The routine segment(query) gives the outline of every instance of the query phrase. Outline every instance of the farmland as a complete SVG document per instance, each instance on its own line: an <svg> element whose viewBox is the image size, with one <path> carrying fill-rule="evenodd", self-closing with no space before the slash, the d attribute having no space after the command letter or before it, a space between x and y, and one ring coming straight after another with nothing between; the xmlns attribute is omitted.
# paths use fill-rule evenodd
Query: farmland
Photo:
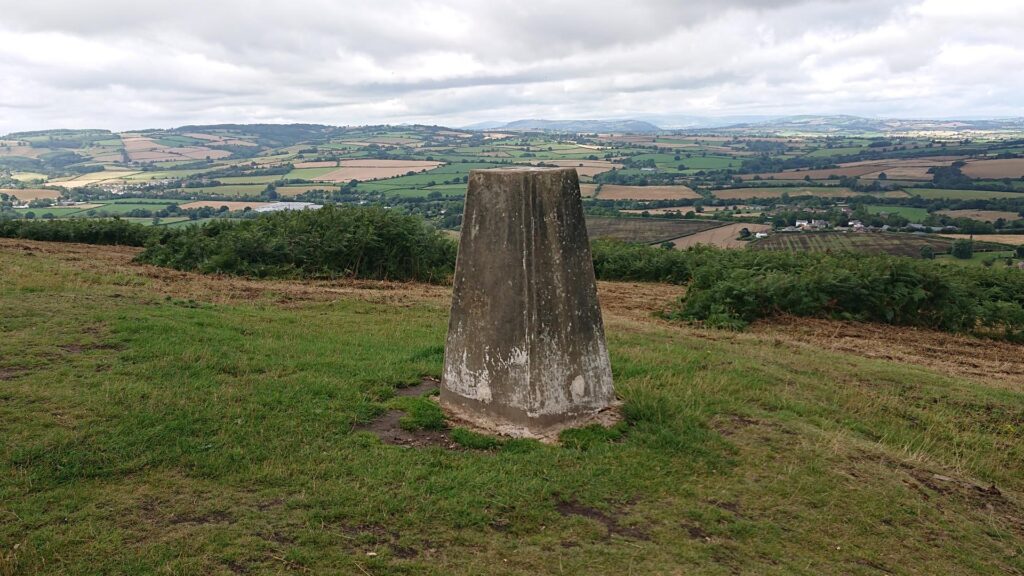
<svg viewBox="0 0 1024 576"><path fill-rule="evenodd" d="M777 198L785 194L791 197L808 196L830 198L838 198L852 196L856 194L848 188L842 187L783 187L742 188L726 189L713 191L714 197L730 200L744 200L760 198Z"/></svg>
<svg viewBox="0 0 1024 576"><path fill-rule="evenodd" d="M777 250L821 252L850 250L872 253L882 253L901 256L920 257L922 247L929 246L938 254L949 252L954 240L940 236L877 232L873 233L811 232L807 233L779 233L750 243L750 248L758 250ZM975 251L997 250L1004 247L997 244L984 242L976 242Z"/></svg>
<svg viewBox="0 0 1024 576"><path fill-rule="evenodd" d="M632 242L648 244L660 243L721 226L726 223L716 221L702 220L656 219L636 218L607 218L587 217L587 224L588 233L591 239L610 238Z"/></svg>
<svg viewBox="0 0 1024 576"><path fill-rule="evenodd" d="M1011 221L1019 220L1023 217L1017 212L986 210L944 210L939 212L946 215L957 218L967 218L979 221L994 222L1000 219Z"/></svg>
<svg viewBox="0 0 1024 576"><path fill-rule="evenodd" d="M765 232L771 229L770 225L760 224L733 223L698 232L672 240L673 246L678 249L683 249L700 244L714 246L722 248L745 248L750 242L740 239L741 230L747 229L751 235L760 232Z"/></svg>
<svg viewBox="0 0 1024 576"><path fill-rule="evenodd" d="M632 186L610 185L605 184L598 190L596 196L603 200L667 200L690 199L698 199L702 197L687 186Z"/></svg>

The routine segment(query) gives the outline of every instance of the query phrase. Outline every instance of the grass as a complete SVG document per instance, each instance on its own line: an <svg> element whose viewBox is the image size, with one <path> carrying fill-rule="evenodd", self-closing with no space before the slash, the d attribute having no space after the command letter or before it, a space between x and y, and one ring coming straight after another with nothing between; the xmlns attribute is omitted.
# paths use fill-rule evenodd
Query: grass
<svg viewBox="0 0 1024 576"><path fill-rule="evenodd" d="M568 434L562 447L520 441L498 442L459 432L465 451L387 446L355 427L395 405L394 388L440 372L448 301L390 290L341 297L277 283L248 284L214 278L190 280L125 263L115 248L91 258L15 248L7 240L0 247L0 330L5 334L0 376L0 574L286 573L408 574L669 573L708 574L747 573L811 574L934 573L1006 574L1024 570L1019 504L1024 487L1023 392L945 375L927 368L790 345L752 335L682 330L659 323L610 317L608 333L617 391L623 399L626 424L608 431L584 430ZM1002 495L987 498L929 474L997 484ZM425 408L409 425L435 426L436 417Z"/></svg>
<svg viewBox="0 0 1024 576"><path fill-rule="evenodd" d="M901 206L879 205L868 205L864 207L871 213L876 214L884 213L885 214L897 214L906 218L912 222L920 223L929 216L927 209L921 208Z"/></svg>
<svg viewBox="0 0 1024 576"><path fill-rule="evenodd" d="M1010 259L1015 264L1021 260L1015 257L1014 250L1002 250L1004 251L976 252L968 259L964 259L956 258L951 255L941 255L937 256L937 260L952 265L974 265L981 266L987 261L991 261L993 265L1000 267L1005 266L1006 259Z"/></svg>

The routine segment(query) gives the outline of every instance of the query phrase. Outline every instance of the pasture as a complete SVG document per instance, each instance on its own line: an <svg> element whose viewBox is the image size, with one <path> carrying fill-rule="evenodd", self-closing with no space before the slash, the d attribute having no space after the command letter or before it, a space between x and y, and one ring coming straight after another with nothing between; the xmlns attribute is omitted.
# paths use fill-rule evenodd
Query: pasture
<svg viewBox="0 0 1024 576"><path fill-rule="evenodd" d="M377 180L391 178L408 174L409 172L420 173L439 167L442 163L433 161L364 159L366 160L342 160L337 163L341 166L333 169L318 167L313 169L327 171L311 179L319 181L343 183L353 180Z"/></svg>

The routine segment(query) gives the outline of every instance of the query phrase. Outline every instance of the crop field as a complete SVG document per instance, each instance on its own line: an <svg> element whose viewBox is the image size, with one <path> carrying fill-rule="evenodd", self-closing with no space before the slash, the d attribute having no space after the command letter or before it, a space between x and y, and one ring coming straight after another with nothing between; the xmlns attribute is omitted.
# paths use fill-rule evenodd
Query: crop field
<svg viewBox="0 0 1024 576"><path fill-rule="evenodd" d="M433 161L416 161L368 159L364 160L339 160L340 167L328 170L312 179L319 181L344 183L353 180L375 180L391 178L404 175L410 172L418 173L437 168L442 163ZM319 166L318 170L325 169Z"/></svg>
<svg viewBox="0 0 1024 576"><path fill-rule="evenodd" d="M1020 192L989 191L985 190L930 189L924 188L905 188L904 191L911 196L919 196L926 199L961 199L959 200L980 199L1019 198L1024 199L1024 193Z"/></svg>
<svg viewBox="0 0 1024 576"><path fill-rule="evenodd" d="M24 189L0 189L0 194L6 194L14 197L23 202L28 202L39 199L57 199L61 197L61 193L59 190L41 189L35 189L28 188Z"/></svg>
<svg viewBox="0 0 1024 576"><path fill-rule="evenodd" d="M287 186L282 186L275 188L278 195L282 197L293 197L307 192L316 190L329 191L335 191L339 188L335 186L326 185L320 184L322 185L309 185Z"/></svg>
<svg viewBox="0 0 1024 576"><path fill-rule="evenodd" d="M218 209L225 205L230 211L243 210L246 208L256 208L273 204L269 202L229 201L197 201L179 205L183 209L188 209L208 207Z"/></svg>
<svg viewBox="0 0 1024 576"><path fill-rule="evenodd" d="M202 195L206 194L226 196L245 197L252 197L261 195L266 190L267 186L263 184L234 184L211 187L199 188L182 188L181 191L187 194Z"/></svg>
<svg viewBox="0 0 1024 576"><path fill-rule="evenodd" d="M703 197L689 187L680 185L662 186L631 186L604 184L597 193L597 198L604 200L666 200L689 199L698 199Z"/></svg>
<svg viewBox="0 0 1024 576"><path fill-rule="evenodd" d="M964 239L1002 244L1012 246L1016 246L1024 244L1024 234L986 234L982 235L962 234L939 234L944 237L955 239Z"/></svg>
<svg viewBox="0 0 1024 576"><path fill-rule="evenodd" d="M119 182L140 172L135 171L128 171L106 170L104 171L88 173L77 176L73 178L61 179L53 179L48 182L49 185L58 186L70 189L79 188L85 186L114 182Z"/></svg>
<svg viewBox="0 0 1024 576"><path fill-rule="evenodd" d="M543 160L544 165L553 165L561 167L575 168L580 177L592 177L598 174L609 171L614 168L621 168L622 165L608 161L594 160Z"/></svg>
<svg viewBox="0 0 1024 576"><path fill-rule="evenodd" d="M925 235L905 233L886 233L798 232L796 233L777 233L763 239L752 241L749 246L753 249L821 252L846 250L873 253L881 253L919 258L921 248L926 245L931 246L936 253L948 253L952 245L953 239L936 235ZM1005 248L997 244L985 242L975 242L975 251L999 250Z"/></svg>
<svg viewBox="0 0 1024 576"><path fill-rule="evenodd" d="M698 245L707 245L722 248L746 248L751 241L739 239L741 230L746 228L752 235L759 232L768 232L772 226L764 224L740 223L732 223L677 238L671 242L676 249L684 249Z"/></svg>
<svg viewBox="0 0 1024 576"><path fill-rule="evenodd" d="M692 234L724 225L723 222L704 220L659 219L653 218L619 218L587 217L587 224L588 234L591 239L610 238L631 242L653 244L675 239Z"/></svg>
<svg viewBox="0 0 1024 576"><path fill-rule="evenodd" d="M841 164L836 168L831 168L812 170L790 170L779 172L756 174L762 179L787 180L801 180L808 177L812 180L825 180L833 176L854 176L870 179L877 178L880 173L885 172L888 177L895 180L921 180L930 181L933 177L926 172L930 168L940 166L949 166L956 157L934 157L924 159L886 160L853 162ZM755 175L741 176L746 180L753 179Z"/></svg>
<svg viewBox="0 0 1024 576"><path fill-rule="evenodd" d="M966 209L964 210L940 210L939 213L958 218L968 218L974 220L989 222L994 222L1000 219L1010 222L1022 219L1022 216L1016 212L988 210L972 210Z"/></svg>
<svg viewBox="0 0 1024 576"><path fill-rule="evenodd" d="M848 188L840 187L778 187L771 186L756 188L742 188L715 190L711 193L717 198L743 200L765 198L777 198L786 193L791 197L810 196L829 198L856 196L857 194Z"/></svg>
<svg viewBox="0 0 1024 576"><path fill-rule="evenodd" d="M1010 178L1015 179L1024 177L1024 158L1011 158L1007 159L977 160L970 160L961 170L965 175L975 178L989 178L993 179Z"/></svg>

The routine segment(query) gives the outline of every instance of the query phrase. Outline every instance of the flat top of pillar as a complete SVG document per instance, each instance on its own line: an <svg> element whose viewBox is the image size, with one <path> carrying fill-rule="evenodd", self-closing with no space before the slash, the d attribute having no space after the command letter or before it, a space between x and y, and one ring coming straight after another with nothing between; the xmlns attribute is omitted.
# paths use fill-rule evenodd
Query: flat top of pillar
<svg viewBox="0 0 1024 576"><path fill-rule="evenodd" d="M471 172L499 173L518 173L549 172L568 170L575 170L575 167L553 167L531 166L525 166L517 165L515 166L475 169Z"/></svg>

